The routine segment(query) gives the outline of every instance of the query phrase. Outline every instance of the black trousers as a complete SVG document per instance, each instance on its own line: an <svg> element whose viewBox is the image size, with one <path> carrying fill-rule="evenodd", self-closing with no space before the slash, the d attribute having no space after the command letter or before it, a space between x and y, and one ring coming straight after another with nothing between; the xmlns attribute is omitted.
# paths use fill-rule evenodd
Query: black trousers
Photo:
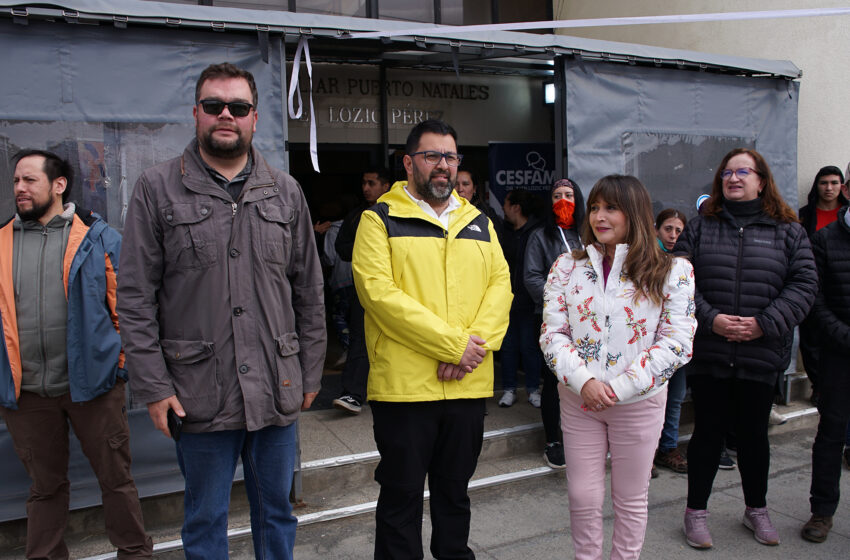
<svg viewBox="0 0 850 560"><path fill-rule="evenodd" d="M719 458L725 435L731 430L737 435L738 461L746 507L765 507L769 472L770 454L768 435L768 422L775 391L774 384L736 379L720 379L704 374L691 375L687 379L691 387L695 418L694 432L688 447L688 492L687 507L694 509L707 509L707 504L718 468Z"/></svg>
<svg viewBox="0 0 850 560"><path fill-rule="evenodd" d="M482 444L485 407L484 398L425 402L401 403L371 401L374 435L381 458L374 479L381 485L376 514L375 559L413 560L423 558L422 541L423 493L426 474L428 479L432 528L430 551L435 558L473 560L475 556L468 543L471 514L467 487L476 467Z"/></svg>
<svg viewBox="0 0 850 560"><path fill-rule="evenodd" d="M341 373L342 389L342 395L351 395L361 403L365 401L367 390L367 385L369 370L369 363L365 340L364 325L364 319L365 311L358 299L354 286L346 288L350 303L348 316L349 336L349 348L345 365Z"/></svg>
<svg viewBox="0 0 850 560"><path fill-rule="evenodd" d="M841 470L842 452L844 448L846 431L850 417L850 354L836 352L821 348L819 380L820 397L818 403L820 418L812 455L811 510L813 514L832 516L836 511L839 501L839 485Z"/></svg>
<svg viewBox="0 0 850 560"><path fill-rule="evenodd" d="M541 371L541 376L543 380L541 396L541 414L546 443L551 443L556 442L563 443L563 437L560 425L560 399L558 391L558 380L545 363L544 364Z"/></svg>
<svg viewBox="0 0 850 560"><path fill-rule="evenodd" d="M817 326L812 324L810 318L799 325L799 348L804 368L812 386L813 391L820 392L820 339Z"/></svg>
<svg viewBox="0 0 850 560"><path fill-rule="evenodd" d="M557 386L558 382L556 377L549 368L541 352L541 361L542 365L540 375L542 380L541 401L541 415L546 443L551 443L556 442L563 443L563 437L560 425L561 420L560 407L560 400ZM537 324L542 325L542 315L536 315Z"/></svg>

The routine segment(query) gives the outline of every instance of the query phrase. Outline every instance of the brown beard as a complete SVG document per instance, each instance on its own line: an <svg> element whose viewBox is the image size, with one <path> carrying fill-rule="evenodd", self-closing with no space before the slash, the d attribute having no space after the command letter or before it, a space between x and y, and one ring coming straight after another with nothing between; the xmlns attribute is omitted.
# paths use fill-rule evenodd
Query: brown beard
<svg viewBox="0 0 850 560"><path fill-rule="evenodd" d="M49 199L45 202L40 204L33 201L32 208L26 211L22 211L16 204L16 209L18 214L23 221L37 221L45 215L52 206L52 200Z"/></svg>
<svg viewBox="0 0 850 560"><path fill-rule="evenodd" d="M224 159L233 159L238 158L247 153L251 146L250 141L246 144L240 129L228 129L237 133L237 138L231 142L223 143L218 141L213 138L214 129L210 129L206 134L196 133L198 141L202 149L208 154L214 157Z"/></svg>
<svg viewBox="0 0 850 560"><path fill-rule="evenodd" d="M447 180L445 192L440 192L431 180L432 176L444 174L436 169L434 169L426 180L419 171L419 168L414 165L413 170L414 187L418 195L426 202L430 204L437 203L443 203L450 197L453 190L455 182L451 180L451 175L447 170L445 173Z"/></svg>

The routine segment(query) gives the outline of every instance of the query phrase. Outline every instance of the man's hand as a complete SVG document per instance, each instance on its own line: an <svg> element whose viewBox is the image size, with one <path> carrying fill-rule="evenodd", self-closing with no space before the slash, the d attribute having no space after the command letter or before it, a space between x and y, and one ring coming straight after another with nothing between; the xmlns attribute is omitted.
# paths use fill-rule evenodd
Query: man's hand
<svg viewBox="0 0 850 560"><path fill-rule="evenodd" d="M318 392L303 393L303 402L301 408L302 411L308 410L311 406L314 400L318 394Z"/></svg>
<svg viewBox="0 0 850 560"><path fill-rule="evenodd" d="M486 344L486 341L479 337L474 335L470 335L466 348L462 356L460 361L457 365L466 373L472 372L483 360L486 355L487 351L483 346Z"/></svg>
<svg viewBox="0 0 850 560"><path fill-rule="evenodd" d="M458 365L441 362L438 367L437 375L439 380L443 381L460 380L464 378L467 372Z"/></svg>
<svg viewBox="0 0 850 560"><path fill-rule="evenodd" d="M317 221L313 226L314 231L319 234L324 234L329 230L332 225L330 221Z"/></svg>
<svg viewBox="0 0 850 560"><path fill-rule="evenodd" d="M165 399L147 404L149 414L154 424L155 428L162 432L165 436L171 438L171 435L168 428L167 417L167 411L172 408L178 416L182 418L187 415L175 394Z"/></svg>

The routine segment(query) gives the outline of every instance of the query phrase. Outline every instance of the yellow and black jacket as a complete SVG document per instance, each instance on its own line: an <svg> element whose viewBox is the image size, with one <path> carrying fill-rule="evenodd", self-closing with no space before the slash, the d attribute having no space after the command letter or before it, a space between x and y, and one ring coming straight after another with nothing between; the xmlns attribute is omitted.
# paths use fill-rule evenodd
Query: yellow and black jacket
<svg viewBox="0 0 850 560"><path fill-rule="evenodd" d="M498 350L507 329L512 298L508 268L490 220L467 201L460 199L461 206L452 213L448 231L434 218L426 214L404 191L405 182L397 182L375 205L363 213L357 232L352 261L355 285L365 312L365 335L370 364L367 398L380 401L407 402L490 397L493 393L493 351ZM480 366L460 380L442 381L436 377L440 362L459 363L471 334L482 337L489 351Z"/></svg>

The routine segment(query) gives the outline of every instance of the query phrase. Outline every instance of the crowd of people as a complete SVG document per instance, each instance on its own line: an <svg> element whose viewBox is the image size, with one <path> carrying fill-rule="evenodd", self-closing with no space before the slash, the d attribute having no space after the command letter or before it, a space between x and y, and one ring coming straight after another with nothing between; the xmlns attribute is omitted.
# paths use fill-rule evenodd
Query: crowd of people
<svg viewBox="0 0 850 560"><path fill-rule="evenodd" d="M591 190L586 204L578 186L569 178L554 182L546 204L534 193L519 189L507 192L500 217L484 202L481 183L466 169L457 170L456 193L492 219L509 270L512 301L506 333L498 354L501 364L501 408L516 404L518 383L524 380L527 402L541 409L545 438L544 459L551 468L567 468L573 538L578 558L597 558L601 553L601 519L606 457L610 458L615 519L612 558L637 557L646 523L646 489L658 466L688 475L688 497L684 519L685 541L694 548L709 548L708 503L717 469L736 468L728 450L737 454L746 507L741 521L761 544L779 545L779 536L770 519L766 501L769 460L768 425L785 421L773 408L789 360L795 327L801 326L801 351L813 388L813 401L832 415L832 425L822 419L814 454L812 517L801 532L806 539L821 543L828 533L837 502L837 475L843 453L850 469L850 422L836 429L835 416L850 420L841 399L820 400L819 379L839 384L839 395L847 395L834 354L825 374L818 376L823 315L812 309L819 281L809 237L837 220L846 205L844 175L833 165L822 169L815 179L808 205L795 212L783 201L766 160L753 149L736 149L726 155L717 167L710 196L691 220L681 210L666 208L652 218L650 195L635 177L605 176ZM695 410L694 432L685 457L679 450L678 428L682 404L689 388ZM830 325L842 321L831 306ZM836 266L837 257L832 257L818 267ZM824 231L835 235L841 224ZM848 347L843 339L831 348Z"/></svg>
<svg viewBox="0 0 850 560"><path fill-rule="evenodd" d="M811 517L802 529L803 539L824 542L838 504L842 454L850 467L850 355L850 186L837 166L820 169L800 217L783 201L767 162L755 149L732 149L717 166L710 196L691 220L674 208L653 216L650 192L633 176L606 175L586 195L572 179L558 179L544 199L521 189L508 191L499 217L484 200L482 184L462 163L453 127L432 119L412 127L402 156L406 180L393 183L385 169L367 169L362 176L363 203L338 222L313 225L304 195L293 177L268 165L251 141L256 128L258 95L252 74L225 62L206 68L197 81L193 110L197 133L180 156L144 171L132 194L122 237L96 214L69 202L74 170L61 156L42 150L23 150L13 158L16 215L0 228L0 306L5 344L0 346L0 412L30 478L26 556L67 559L64 533L68 512L68 425L72 426L101 486L107 534L122 559L152 556L130 464L125 382L164 436L172 438L185 484L182 540L186 558L226 558L228 501L238 459L242 460L256 557L291 559L297 523L289 499L296 456L295 420L317 397L325 358L326 330L322 269L315 232L322 232L336 334L345 352L342 389L333 406L354 415L369 401L378 452L375 558L422 558L423 492L426 478L430 492L431 552L436 558L475 558L468 542L471 514L468 486L482 447L486 399L494 396L494 352L500 351L503 408L516 404L521 369L528 403L542 411L547 465L566 470L571 530L576 559L602 558L606 465L609 457L614 518L611 558L639 558L646 532L648 488L656 465L689 476L683 526L686 543L695 548L712 547L707 504L727 447L734 439L745 501L742 522L762 545L780 544L767 507L770 415L797 325L820 419L812 454ZM694 408L694 431L685 458L678 451L678 417L689 386Z"/></svg>

